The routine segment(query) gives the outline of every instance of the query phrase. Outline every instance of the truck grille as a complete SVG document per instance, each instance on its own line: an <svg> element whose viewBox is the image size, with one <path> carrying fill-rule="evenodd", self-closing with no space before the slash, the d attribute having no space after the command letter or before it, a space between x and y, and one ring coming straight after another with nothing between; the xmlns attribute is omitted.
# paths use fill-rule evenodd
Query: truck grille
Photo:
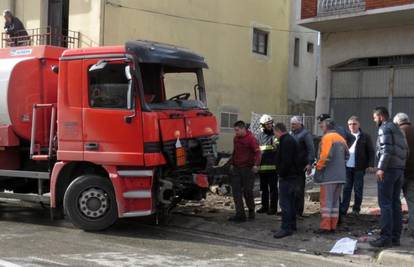
<svg viewBox="0 0 414 267"><path fill-rule="evenodd" d="M215 158L216 152L216 137L202 137L204 138L186 139L180 139L181 144L185 148L186 152L187 165L191 167L196 167L205 168L207 160L211 158ZM176 141L170 141L163 144L163 151L165 158L166 156L167 161L170 166L176 166L176 149L175 147Z"/></svg>

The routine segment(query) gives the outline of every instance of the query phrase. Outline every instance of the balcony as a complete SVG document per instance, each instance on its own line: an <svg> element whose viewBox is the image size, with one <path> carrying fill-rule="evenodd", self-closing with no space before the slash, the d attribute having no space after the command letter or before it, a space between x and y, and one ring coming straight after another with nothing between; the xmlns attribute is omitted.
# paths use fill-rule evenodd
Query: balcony
<svg viewBox="0 0 414 267"><path fill-rule="evenodd" d="M333 32L348 31L376 29L386 27L390 27L401 26L414 23L414 0L404 1L404 3L388 1L386 2L378 0L299 0L302 4L302 18L297 24L321 32Z"/></svg>
<svg viewBox="0 0 414 267"><path fill-rule="evenodd" d="M318 0L317 9L317 15L320 16L327 16L358 12L366 10L365 9L365 0Z"/></svg>
<svg viewBox="0 0 414 267"><path fill-rule="evenodd" d="M7 47L24 46L51 45L70 48L80 48L80 32L70 31L69 30L61 32L54 28L50 27L46 27L44 28L28 29L25 31L18 32L15 37L10 37L8 34L4 33L1 34L1 47L3 48Z"/></svg>

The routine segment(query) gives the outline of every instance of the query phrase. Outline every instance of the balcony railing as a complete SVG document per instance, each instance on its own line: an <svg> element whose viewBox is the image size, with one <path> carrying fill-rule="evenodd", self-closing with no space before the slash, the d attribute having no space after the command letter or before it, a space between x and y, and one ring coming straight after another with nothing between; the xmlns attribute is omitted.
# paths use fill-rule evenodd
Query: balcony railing
<svg viewBox="0 0 414 267"><path fill-rule="evenodd" d="M67 30L62 32L54 28L50 27L46 27L44 28L28 29L28 30L15 33L13 37L6 33L1 33L1 47L28 46L47 45L51 45L70 48L76 48L80 47L80 32L71 31Z"/></svg>
<svg viewBox="0 0 414 267"><path fill-rule="evenodd" d="M318 16L324 16L337 15L349 13L352 13L365 10L365 0L318 0Z"/></svg>

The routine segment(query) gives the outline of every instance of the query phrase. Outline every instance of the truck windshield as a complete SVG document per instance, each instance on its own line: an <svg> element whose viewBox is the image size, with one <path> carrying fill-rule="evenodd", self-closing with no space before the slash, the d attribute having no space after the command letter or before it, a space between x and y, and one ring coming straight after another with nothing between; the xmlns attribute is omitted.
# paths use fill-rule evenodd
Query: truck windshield
<svg viewBox="0 0 414 267"><path fill-rule="evenodd" d="M151 109L206 109L206 105L202 101L204 93L204 89L201 84L200 70L185 69L171 68L165 67L159 64L142 64L140 65L144 90L144 99Z"/></svg>

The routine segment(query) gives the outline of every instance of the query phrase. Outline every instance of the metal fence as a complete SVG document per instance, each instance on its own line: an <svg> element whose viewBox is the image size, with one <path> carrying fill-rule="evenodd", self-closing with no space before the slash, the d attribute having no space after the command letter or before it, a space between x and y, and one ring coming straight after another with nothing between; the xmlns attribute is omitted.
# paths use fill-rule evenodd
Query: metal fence
<svg viewBox="0 0 414 267"><path fill-rule="evenodd" d="M340 14L356 12L365 10L365 0L318 0L318 16L323 16L336 15Z"/></svg>
<svg viewBox="0 0 414 267"><path fill-rule="evenodd" d="M80 32L73 31L67 30L63 32L55 28L48 27L41 28L29 29L25 31L21 31L16 33L16 37L11 37L6 33L2 33L1 38L1 47L3 48L7 47L24 46L51 45L70 48L80 48Z"/></svg>

